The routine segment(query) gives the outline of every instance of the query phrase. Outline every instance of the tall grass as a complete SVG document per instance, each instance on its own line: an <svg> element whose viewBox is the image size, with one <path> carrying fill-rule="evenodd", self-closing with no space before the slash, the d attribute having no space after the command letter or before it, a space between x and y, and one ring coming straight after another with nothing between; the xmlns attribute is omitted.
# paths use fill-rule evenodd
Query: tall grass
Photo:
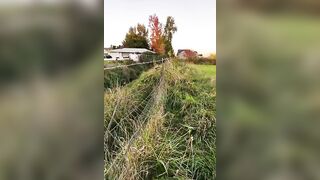
<svg viewBox="0 0 320 180"><path fill-rule="evenodd" d="M215 141L216 137L215 118L215 93L214 86L208 79L204 79L193 69L178 63L166 62L163 68L159 66L147 72L143 73L141 77L122 89L115 89L105 94L105 132L107 139L105 139L105 179L167 179L171 178L178 179L215 179L215 167L216 163L215 156L216 150ZM125 117L137 108L136 112L127 117Z"/></svg>
<svg viewBox="0 0 320 180"><path fill-rule="evenodd" d="M112 88L121 86L126 84L138 78L141 74L143 72L153 67L153 64L145 64L143 65L135 66L119 68L109 70L105 70L104 75L104 85L105 89L110 89Z"/></svg>

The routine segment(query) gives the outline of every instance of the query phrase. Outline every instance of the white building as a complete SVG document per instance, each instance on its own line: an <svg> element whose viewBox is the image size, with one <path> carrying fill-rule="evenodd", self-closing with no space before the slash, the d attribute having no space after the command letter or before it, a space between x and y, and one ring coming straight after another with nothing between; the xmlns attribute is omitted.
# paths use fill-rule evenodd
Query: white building
<svg viewBox="0 0 320 180"><path fill-rule="evenodd" d="M104 52L104 60L107 61L112 60L110 61L119 60L128 60L139 61L139 58L142 53L147 53L147 52L151 53L155 53L154 52L144 48L120 48L122 49L118 49L106 50Z"/></svg>

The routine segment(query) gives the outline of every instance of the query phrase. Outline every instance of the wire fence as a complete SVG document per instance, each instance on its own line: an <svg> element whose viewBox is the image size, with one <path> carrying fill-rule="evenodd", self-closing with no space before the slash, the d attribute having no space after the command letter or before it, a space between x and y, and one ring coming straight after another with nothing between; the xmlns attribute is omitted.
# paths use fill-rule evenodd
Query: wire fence
<svg viewBox="0 0 320 180"><path fill-rule="evenodd" d="M122 145L123 145L121 149L114 158L111 158L108 164L107 169L105 169L105 175L109 174L112 169L117 167L114 166L123 161L125 156L130 148L130 147L135 140L140 134L143 130L150 119L160 110L163 105L164 97L166 93L165 72L165 63L163 63L161 69L161 73L160 77L158 81L154 86L154 87L147 97L131 112L130 112L120 119L116 125L116 127L121 127L120 123L125 120L132 121L129 115L138 110L140 114L136 117L134 122L140 122L135 129L134 133L128 137L122 140ZM114 136L112 135L114 128L110 129L109 130L110 126L105 133L105 136ZM163 62L168 59L162 59L161 61Z"/></svg>
<svg viewBox="0 0 320 180"><path fill-rule="evenodd" d="M107 67L103 69L105 70L110 70L120 68L128 67L132 66L141 65L148 64L157 63L161 62L162 63L168 60L168 58L163 58L163 59L155 61L151 61L147 62L137 63L126 65L122 65L111 67Z"/></svg>

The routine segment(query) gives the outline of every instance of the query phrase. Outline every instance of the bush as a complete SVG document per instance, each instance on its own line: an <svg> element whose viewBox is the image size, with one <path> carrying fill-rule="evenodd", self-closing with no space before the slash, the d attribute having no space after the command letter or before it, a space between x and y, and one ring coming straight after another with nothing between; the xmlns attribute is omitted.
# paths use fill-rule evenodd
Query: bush
<svg viewBox="0 0 320 180"><path fill-rule="evenodd" d="M166 56L157 54L153 54L153 53L148 52L146 53L141 54L140 58L139 59L140 62L147 62L155 60L155 61L160 60L163 58L166 58Z"/></svg>
<svg viewBox="0 0 320 180"><path fill-rule="evenodd" d="M216 65L216 59L208 58L189 58L185 60L186 62L196 64L205 64L212 65Z"/></svg>

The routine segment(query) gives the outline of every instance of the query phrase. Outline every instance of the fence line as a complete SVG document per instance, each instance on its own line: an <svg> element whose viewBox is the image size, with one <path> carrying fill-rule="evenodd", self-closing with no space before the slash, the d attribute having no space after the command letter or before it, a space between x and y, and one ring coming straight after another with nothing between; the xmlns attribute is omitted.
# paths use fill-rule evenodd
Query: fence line
<svg viewBox="0 0 320 180"><path fill-rule="evenodd" d="M137 117L137 119L141 119L142 120L141 124L131 136L127 141L125 147L124 146L112 161L111 159L111 161L108 168L106 169L105 170L104 174L107 175L117 162L122 161L125 156L130 148L134 140L138 137L141 132L146 126L147 120L151 118L155 115L156 111L158 111L158 108L160 108L161 101L163 101L162 97L164 93L165 90L162 88L166 88L164 86L165 82L164 71L165 71L164 64L162 64L161 73L158 83L155 85L151 93L149 93L153 96L149 99L147 104L143 109L140 116Z"/></svg>
<svg viewBox="0 0 320 180"><path fill-rule="evenodd" d="M139 63L137 63L126 65L115 66L115 67L104 68L104 70L109 70L119 68L128 67L138 65L148 64L160 62L163 62L169 59L160 59L162 60L154 61Z"/></svg>

